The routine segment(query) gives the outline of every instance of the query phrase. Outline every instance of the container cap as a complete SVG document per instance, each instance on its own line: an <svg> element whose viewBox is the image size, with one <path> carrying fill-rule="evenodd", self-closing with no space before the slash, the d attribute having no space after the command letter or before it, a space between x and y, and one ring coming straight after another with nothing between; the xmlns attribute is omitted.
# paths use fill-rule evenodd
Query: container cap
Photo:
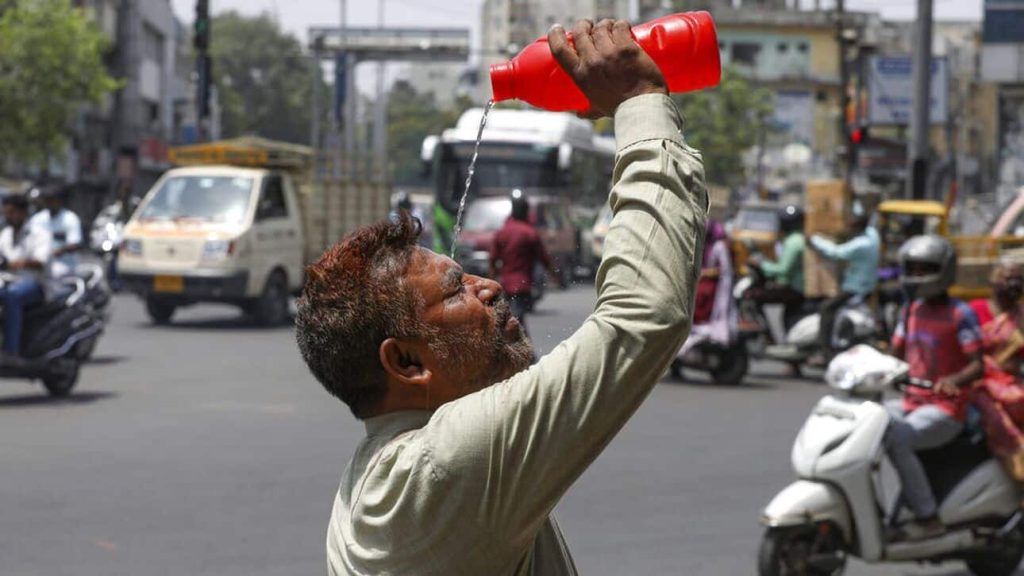
<svg viewBox="0 0 1024 576"><path fill-rule="evenodd" d="M490 70L490 75L492 87L493 100L497 102L515 98L515 70L512 62L504 62L491 65Z"/></svg>

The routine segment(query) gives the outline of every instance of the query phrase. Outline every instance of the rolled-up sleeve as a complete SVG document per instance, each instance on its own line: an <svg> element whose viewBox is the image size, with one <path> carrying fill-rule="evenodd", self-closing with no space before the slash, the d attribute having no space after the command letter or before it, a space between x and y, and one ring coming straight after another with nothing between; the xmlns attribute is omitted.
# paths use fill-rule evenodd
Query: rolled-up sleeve
<svg viewBox="0 0 1024 576"><path fill-rule="evenodd" d="M671 99L660 95L644 95L622 103L615 115L617 150L610 203L614 213L596 280L598 295L597 307L578 331L532 367L506 381L441 407L421 433L431 459L432 481L445 485L443 493L457 497L462 506L476 506L473 522L463 522L437 529L475 530L488 535L488 542L505 542L511 551L526 547L559 499L633 414L663 374L689 332L696 280L699 274L707 206L702 162L698 153L686 145L680 133L680 117Z"/></svg>

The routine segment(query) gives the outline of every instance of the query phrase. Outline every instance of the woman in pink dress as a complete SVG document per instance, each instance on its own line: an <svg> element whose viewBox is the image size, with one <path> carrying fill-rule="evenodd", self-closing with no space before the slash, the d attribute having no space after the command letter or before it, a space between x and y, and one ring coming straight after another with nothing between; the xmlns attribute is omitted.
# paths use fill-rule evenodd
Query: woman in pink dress
<svg viewBox="0 0 1024 576"><path fill-rule="evenodd" d="M972 393L972 401L982 415L990 451L1000 460L1015 479L1024 482L1024 391L1019 378L1024 352L1024 306L1020 302L1024 289L1024 270L1018 262L1009 262L1001 264L992 274L993 294L992 299L979 299L970 303L982 327L985 375L976 385Z"/></svg>

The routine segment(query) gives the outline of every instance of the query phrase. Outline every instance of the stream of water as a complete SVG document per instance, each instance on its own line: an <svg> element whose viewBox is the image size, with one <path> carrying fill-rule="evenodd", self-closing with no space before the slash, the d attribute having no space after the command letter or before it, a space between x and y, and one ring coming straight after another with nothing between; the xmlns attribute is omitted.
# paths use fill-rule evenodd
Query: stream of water
<svg viewBox="0 0 1024 576"><path fill-rule="evenodd" d="M455 223L452 240L451 251L451 258L456 259L457 245L462 229L462 221L469 191L475 171L475 165L477 161L483 131L486 125L489 113L494 104L493 98L487 102L484 108L474 148L474 151L469 165L463 193L460 201Z"/></svg>

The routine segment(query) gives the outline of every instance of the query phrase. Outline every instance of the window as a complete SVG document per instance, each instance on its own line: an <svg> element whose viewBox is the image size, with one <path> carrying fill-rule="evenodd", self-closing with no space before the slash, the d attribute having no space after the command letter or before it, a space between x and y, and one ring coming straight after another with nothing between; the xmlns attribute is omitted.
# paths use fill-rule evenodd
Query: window
<svg viewBox="0 0 1024 576"><path fill-rule="evenodd" d="M142 47L143 58L151 60L162 65L164 61L164 37L160 32L148 24L144 24L143 28Z"/></svg>
<svg viewBox="0 0 1024 576"><path fill-rule="evenodd" d="M777 44L777 51L780 53L784 53L788 52L789 46L786 42L781 42Z"/></svg>
<svg viewBox="0 0 1024 576"><path fill-rule="evenodd" d="M806 42L802 42L797 45L797 50L801 53L807 53L809 50L809 46Z"/></svg>
<svg viewBox="0 0 1024 576"><path fill-rule="evenodd" d="M756 67L757 63L757 59L761 49L761 45L752 43L734 43L731 48L732 52L731 59L733 64L745 65L747 66Z"/></svg>
<svg viewBox="0 0 1024 576"><path fill-rule="evenodd" d="M258 219L263 219L282 218L287 217L288 213L284 195L282 179L280 175L273 174L265 178L258 208Z"/></svg>

